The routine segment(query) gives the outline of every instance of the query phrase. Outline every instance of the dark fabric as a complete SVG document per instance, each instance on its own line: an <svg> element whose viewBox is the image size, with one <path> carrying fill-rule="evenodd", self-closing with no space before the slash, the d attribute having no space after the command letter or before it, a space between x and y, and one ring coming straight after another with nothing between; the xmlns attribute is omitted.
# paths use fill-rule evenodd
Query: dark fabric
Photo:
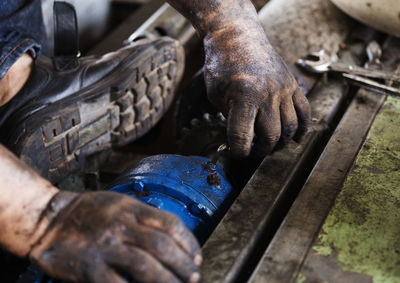
<svg viewBox="0 0 400 283"><path fill-rule="evenodd" d="M64 2L54 2L54 34L55 39L54 54L56 57L61 56L66 56L75 57L78 53L78 33L77 18L76 13L74 8L71 4Z"/></svg>
<svg viewBox="0 0 400 283"><path fill-rule="evenodd" d="M0 80L2 79L8 70L21 55L28 52L35 58L39 55L39 53L44 51L46 40L41 9L41 0L0 0Z"/></svg>

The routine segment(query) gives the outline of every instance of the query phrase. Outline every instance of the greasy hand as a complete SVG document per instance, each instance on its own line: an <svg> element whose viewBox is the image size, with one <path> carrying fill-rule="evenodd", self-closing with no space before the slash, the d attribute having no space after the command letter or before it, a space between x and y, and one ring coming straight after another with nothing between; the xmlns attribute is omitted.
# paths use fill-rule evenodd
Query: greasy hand
<svg viewBox="0 0 400 283"><path fill-rule="evenodd" d="M299 89L296 82L281 59L270 45L263 30L256 11L250 0L166 0L190 20L199 34L204 37L204 43L206 56L205 69L205 78L208 92L208 96L212 103L228 116L228 138L232 153L237 157L247 157L250 153L254 132L257 136L255 151L258 155L264 155L270 152L278 143L282 145L286 143L295 136L299 137L305 132L310 120L310 107L306 99Z"/></svg>
<svg viewBox="0 0 400 283"><path fill-rule="evenodd" d="M199 278L198 267L201 262L200 250L196 240L176 216L145 205L130 197L109 192L100 192L80 194L61 192L53 200L43 217L55 217L43 236L33 248L30 254L31 260L49 275L70 281L87 282L126 282L121 273L141 282L196 282Z"/></svg>
<svg viewBox="0 0 400 283"><path fill-rule="evenodd" d="M256 136L253 152L258 156L263 156L270 153L277 145L281 146L288 143L293 137L298 138L306 132L310 119L310 107L307 100L299 88L294 78L279 55L273 50L256 18L250 20L239 20L222 28L211 31L204 38L206 56L205 71L205 79L210 101L228 116L228 138L232 153L237 157L247 157L250 153L254 135Z"/></svg>

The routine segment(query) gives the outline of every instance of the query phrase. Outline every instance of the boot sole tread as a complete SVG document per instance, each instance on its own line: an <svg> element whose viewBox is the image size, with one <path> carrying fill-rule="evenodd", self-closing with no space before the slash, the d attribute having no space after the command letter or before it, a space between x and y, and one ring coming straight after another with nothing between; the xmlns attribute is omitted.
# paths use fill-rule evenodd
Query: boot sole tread
<svg viewBox="0 0 400 283"><path fill-rule="evenodd" d="M130 74L121 77L118 83L108 88L99 95L78 101L62 108L58 107L49 107L45 109L47 117L53 117L45 122L40 127L26 132L31 132L18 141L22 145L20 155L21 159L50 181L56 183L83 167L86 157L97 152L116 146L123 146L139 138L148 132L162 117L172 103L174 96L174 90L183 70L183 63L177 61L184 56L176 53L184 52L171 41L154 53L139 59ZM29 119L42 118L42 113L38 112L30 117L24 125L29 125Z"/></svg>

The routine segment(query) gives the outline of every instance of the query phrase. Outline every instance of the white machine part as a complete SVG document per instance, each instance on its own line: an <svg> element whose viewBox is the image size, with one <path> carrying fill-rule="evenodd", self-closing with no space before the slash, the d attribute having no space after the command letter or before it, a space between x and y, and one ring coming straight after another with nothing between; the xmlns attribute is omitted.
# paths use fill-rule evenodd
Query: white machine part
<svg viewBox="0 0 400 283"><path fill-rule="evenodd" d="M79 48L84 50L92 46L96 42L103 37L108 25L109 21L111 2L110 0L62 0L74 5L77 14L79 34ZM53 4L55 0L41 0L43 17L46 33L48 40L48 51L52 54L53 44Z"/></svg>
<svg viewBox="0 0 400 283"><path fill-rule="evenodd" d="M400 37L400 0L330 0L347 14L364 23L381 31Z"/></svg>

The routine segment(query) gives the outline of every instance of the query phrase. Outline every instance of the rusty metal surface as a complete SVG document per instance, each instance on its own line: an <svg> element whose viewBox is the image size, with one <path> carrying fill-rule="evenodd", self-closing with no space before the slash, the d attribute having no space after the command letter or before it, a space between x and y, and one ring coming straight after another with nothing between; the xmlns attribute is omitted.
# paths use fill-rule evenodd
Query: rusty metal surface
<svg viewBox="0 0 400 283"><path fill-rule="evenodd" d="M333 260L322 261L311 248L319 231L335 200L342 187L344 181L357 156L362 145L378 112L385 101L386 96L369 92L361 89L352 101L340 123L300 193L270 244L258 266L251 278L251 282L310 282L321 282L329 278L328 282L370 282L371 277L350 272L340 272L339 263ZM396 69L399 63L398 51L400 47L400 41L389 37L384 44L383 62L386 69Z"/></svg>
<svg viewBox="0 0 400 283"><path fill-rule="evenodd" d="M391 98L381 110L386 97L366 91L360 90L350 106L314 170L275 236L252 277L252 282L395 282L398 257L396 250L398 243L398 198L397 193L398 181L398 163L396 157L396 140L398 102ZM398 53L400 41L390 39L385 42L384 59L386 68L395 68L399 64ZM343 188L343 184L373 122L372 131ZM380 116L375 120L376 115L381 108Z"/></svg>
<svg viewBox="0 0 400 283"><path fill-rule="evenodd" d="M384 101L385 97L361 90L351 104L325 150L291 209L280 227L250 280L252 282L265 282L268 278L268 282L292 282L296 277L315 235L330 209L333 202L367 134L376 114Z"/></svg>
<svg viewBox="0 0 400 283"><path fill-rule="evenodd" d="M388 97L373 123L367 139L333 206L309 252L298 276L304 278L304 282L324 281L329 282L400 282L400 274L398 270L400 263L400 227L399 223L400 209L400 196L398 190L400 183L400 133L398 129L400 122L400 98Z"/></svg>

